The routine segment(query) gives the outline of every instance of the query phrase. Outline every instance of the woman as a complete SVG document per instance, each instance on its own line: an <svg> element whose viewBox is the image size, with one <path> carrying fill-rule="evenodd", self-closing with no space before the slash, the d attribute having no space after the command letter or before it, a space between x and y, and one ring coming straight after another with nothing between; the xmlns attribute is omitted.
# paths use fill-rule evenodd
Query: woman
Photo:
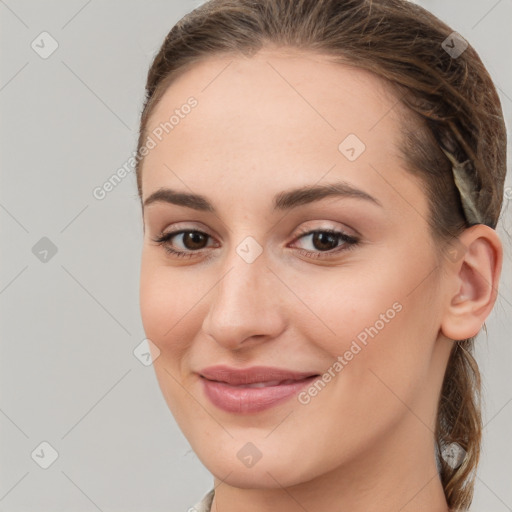
<svg viewBox="0 0 512 512"><path fill-rule="evenodd" d="M231 511L368 510L413 512L469 510L481 442L480 377L472 352L474 339L495 304L502 261L502 247L495 229L501 210L506 164L506 131L496 89L474 49L448 26L417 5L401 0L211 0L184 17L169 33L149 71L138 146L137 182L145 224L139 297L144 328L153 348L155 372L167 403L196 454L214 476L215 486L193 510Z"/></svg>

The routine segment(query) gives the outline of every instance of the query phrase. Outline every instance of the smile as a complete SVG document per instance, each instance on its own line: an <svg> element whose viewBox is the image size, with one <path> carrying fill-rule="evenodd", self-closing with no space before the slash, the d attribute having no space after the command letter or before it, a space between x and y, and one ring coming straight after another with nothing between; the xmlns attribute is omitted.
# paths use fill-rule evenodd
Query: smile
<svg viewBox="0 0 512 512"><path fill-rule="evenodd" d="M304 387L308 385L320 375L309 372L295 372L281 369L264 367L253 367L245 369L238 369L220 366L205 369L200 374L206 397L217 407L227 412L234 413L253 413L262 411L281 403L296 395Z"/></svg>

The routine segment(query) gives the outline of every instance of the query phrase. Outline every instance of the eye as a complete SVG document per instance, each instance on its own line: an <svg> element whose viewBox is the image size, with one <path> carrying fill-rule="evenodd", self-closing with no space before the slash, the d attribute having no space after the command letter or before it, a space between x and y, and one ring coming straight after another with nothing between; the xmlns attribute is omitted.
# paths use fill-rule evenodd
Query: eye
<svg viewBox="0 0 512 512"><path fill-rule="evenodd" d="M330 229L318 229L301 232L296 240L306 239L310 236L310 244L313 249L300 249L299 252L304 255L314 258L325 258L353 248L359 243L358 239L345 233L342 231ZM208 239L212 237L206 233L196 230L178 230L160 234L158 237L152 239L156 244L161 245L168 254L182 258L189 258L194 256L207 247ZM181 240L181 248L176 248L172 242L174 238ZM328 253L324 257L324 253Z"/></svg>
<svg viewBox="0 0 512 512"><path fill-rule="evenodd" d="M303 249L299 251L302 254L315 258L329 257L334 254L338 254L341 252L352 249L359 243L358 239L345 233L342 231L330 229L316 229L302 232L298 238L298 240L310 238L309 242L312 249ZM321 253L329 253L325 256Z"/></svg>
<svg viewBox="0 0 512 512"><path fill-rule="evenodd" d="M170 254L180 257L191 257L205 247L205 244L211 236L198 230L179 230L161 234L156 238L151 239L157 244L162 246ZM181 238L181 243L184 247L184 250L176 249L172 247L171 240L175 238Z"/></svg>

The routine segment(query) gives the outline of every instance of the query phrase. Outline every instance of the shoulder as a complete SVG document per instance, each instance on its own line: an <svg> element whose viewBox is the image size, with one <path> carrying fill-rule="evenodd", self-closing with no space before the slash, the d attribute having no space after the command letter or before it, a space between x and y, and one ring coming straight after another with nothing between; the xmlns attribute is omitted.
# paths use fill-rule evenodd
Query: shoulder
<svg viewBox="0 0 512 512"><path fill-rule="evenodd" d="M193 507L189 508L187 512L210 512L213 499L214 495L214 489L211 489L202 499L202 500L195 505Z"/></svg>

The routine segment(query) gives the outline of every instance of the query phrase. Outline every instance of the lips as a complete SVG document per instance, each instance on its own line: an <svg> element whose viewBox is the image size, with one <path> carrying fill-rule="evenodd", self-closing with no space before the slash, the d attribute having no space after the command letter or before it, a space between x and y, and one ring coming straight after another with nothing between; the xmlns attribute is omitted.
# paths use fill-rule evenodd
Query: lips
<svg viewBox="0 0 512 512"><path fill-rule="evenodd" d="M202 379L205 395L214 405L225 411L233 413L242 413L259 412L278 404L290 398L320 375L312 372L300 372L277 368L258 366L242 369L233 368L225 366L216 366L203 369L199 374Z"/></svg>

